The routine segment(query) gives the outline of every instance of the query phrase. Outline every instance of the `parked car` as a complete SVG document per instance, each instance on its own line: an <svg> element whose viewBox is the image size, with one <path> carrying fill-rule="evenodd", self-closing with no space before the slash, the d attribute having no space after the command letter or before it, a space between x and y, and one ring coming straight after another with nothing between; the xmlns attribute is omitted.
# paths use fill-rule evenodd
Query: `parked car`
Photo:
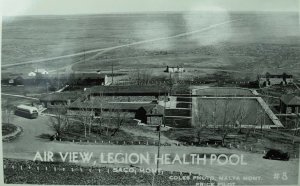
<svg viewBox="0 0 300 186"><path fill-rule="evenodd" d="M268 150L268 151L265 156L263 156L264 159L279 160L283 160L288 161L289 159L289 154L288 152L284 152L281 150L275 149L272 149Z"/></svg>

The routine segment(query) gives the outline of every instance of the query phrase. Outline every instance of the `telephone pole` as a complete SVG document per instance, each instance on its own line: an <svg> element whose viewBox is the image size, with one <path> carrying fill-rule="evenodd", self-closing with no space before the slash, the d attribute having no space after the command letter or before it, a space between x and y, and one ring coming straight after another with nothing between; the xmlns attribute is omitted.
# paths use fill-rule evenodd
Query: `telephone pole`
<svg viewBox="0 0 300 186"><path fill-rule="evenodd" d="M112 85L114 81L114 63L112 61L112 70L111 68L112 72Z"/></svg>

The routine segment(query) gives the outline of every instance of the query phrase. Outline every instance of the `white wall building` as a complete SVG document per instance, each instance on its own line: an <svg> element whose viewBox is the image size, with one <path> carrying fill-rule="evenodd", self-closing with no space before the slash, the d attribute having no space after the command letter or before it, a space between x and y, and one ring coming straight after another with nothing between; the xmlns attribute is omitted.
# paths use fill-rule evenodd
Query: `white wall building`
<svg viewBox="0 0 300 186"><path fill-rule="evenodd" d="M170 73L174 73L185 72L185 69L184 68L179 66L175 67L171 67L167 66L166 70L164 71Z"/></svg>

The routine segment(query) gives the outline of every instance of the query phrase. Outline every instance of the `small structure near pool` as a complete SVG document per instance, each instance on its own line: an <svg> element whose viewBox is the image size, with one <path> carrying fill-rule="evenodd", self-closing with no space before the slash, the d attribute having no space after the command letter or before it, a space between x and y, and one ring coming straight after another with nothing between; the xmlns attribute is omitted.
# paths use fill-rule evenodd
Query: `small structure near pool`
<svg viewBox="0 0 300 186"><path fill-rule="evenodd" d="M280 112L283 113L289 114L293 113L296 114L300 113L300 97L293 94L287 94L282 96L281 95L280 102Z"/></svg>

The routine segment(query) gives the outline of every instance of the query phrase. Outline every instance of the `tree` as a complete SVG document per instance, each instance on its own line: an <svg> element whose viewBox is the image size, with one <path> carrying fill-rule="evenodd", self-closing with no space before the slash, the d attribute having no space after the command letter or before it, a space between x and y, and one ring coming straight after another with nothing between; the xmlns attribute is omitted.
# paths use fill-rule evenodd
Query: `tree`
<svg viewBox="0 0 300 186"><path fill-rule="evenodd" d="M56 134L55 135L56 137L61 138L63 133L68 130L70 122L70 118L66 115L66 109L65 107L61 109L56 111L54 115L50 117L48 125L53 129Z"/></svg>
<svg viewBox="0 0 300 186"><path fill-rule="evenodd" d="M238 106L240 107L236 108L236 103L232 100L237 98L226 98L224 102L224 107L222 105L221 108L224 108L223 116L221 123L222 126L218 129L221 131L222 144L224 145L225 144L225 140L227 136L230 132L235 131L233 130L237 127L239 127L241 131L242 122L243 124L247 115L247 109L246 104L237 103L240 105Z"/></svg>
<svg viewBox="0 0 300 186"><path fill-rule="evenodd" d="M112 134L110 135L113 136L120 130L121 126L125 123L127 118L129 118L129 113L120 111L121 110L114 110L113 114L112 112L112 116L113 118L112 123L114 127L114 130Z"/></svg>
<svg viewBox="0 0 300 186"><path fill-rule="evenodd" d="M98 124L102 124L103 118L101 117L102 115L102 108L105 103L104 102L102 96L95 98L91 98L91 97L88 93L86 99L82 102L81 109L75 114L77 114L76 117L84 127L84 136L87 137L87 134L90 135L92 126L95 122L96 120L101 122ZM96 117L96 112L97 112L98 116L96 119L95 115ZM96 111L101 111L99 112Z"/></svg>
<svg viewBox="0 0 300 186"><path fill-rule="evenodd" d="M12 99L7 98L9 99L2 100L2 122L9 124L13 121L14 117L14 109L13 105L10 104L11 100Z"/></svg>
<svg viewBox="0 0 300 186"><path fill-rule="evenodd" d="M209 114L207 110L205 109L203 104L197 104L197 109L195 113L196 116L195 119L196 136L198 143L201 143L201 140L202 134L205 129L209 124Z"/></svg>
<svg viewBox="0 0 300 186"><path fill-rule="evenodd" d="M151 82L153 79L153 71L151 70L143 70L137 69L135 72L129 75L131 77L128 77L132 80L131 81L138 85L146 85L151 84Z"/></svg>

